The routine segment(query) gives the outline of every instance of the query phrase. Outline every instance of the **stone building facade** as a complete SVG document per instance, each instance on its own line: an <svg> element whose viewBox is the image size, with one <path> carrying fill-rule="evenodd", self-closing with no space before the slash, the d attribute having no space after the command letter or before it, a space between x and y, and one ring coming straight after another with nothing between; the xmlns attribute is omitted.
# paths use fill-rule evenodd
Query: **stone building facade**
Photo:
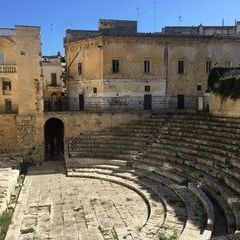
<svg viewBox="0 0 240 240"><path fill-rule="evenodd" d="M91 97L109 97L128 96L133 97L137 96L142 98L146 95L175 98L179 107L182 108L188 98L196 99L198 97L204 97L207 90L207 83L208 75L212 68L216 66L237 67L240 62L239 45L240 47L240 22L236 26L222 27L166 27L161 33L137 33L137 22L131 21L99 20L99 31L70 30L66 30L65 46L67 65L69 97L73 101L70 101L70 105L74 110L82 107L81 99Z"/></svg>
<svg viewBox="0 0 240 240"><path fill-rule="evenodd" d="M61 101L61 98L65 95L66 91L65 84L63 80L63 77L65 69L65 59L58 53L57 55L47 56L43 56L42 59L42 69L43 91L43 95L45 108L49 110L55 110L58 108Z"/></svg>
<svg viewBox="0 0 240 240"><path fill-rule="evenodd" d="M0 127L1 137L0 139L1 151L15 150L28 148L39 141L36 138L39 127L39 123L43 116L42 87L40 65L41 55L40 27L20 26L15 26L15 29L0 29L0 84L1 88L0 95Z"/></svg>
<svg viewBox="0 0 240 240"><path fill-rule="evenodd" d="M105 104L105 99L112 100L112 104L120 104L113 101L124 101L129 105L138 103L141 109L149 110L162 105L157 101L167 101L174 98L177 105L185 101L189 97L193 98L202 97L206 94L208 74L213 67L238 67L240 63L240 36L237 25L234 32L208 35L200 34L192 34L169 32L164 31L160 33L137 33L137 22L131 21L100 20L98 31L67 30L65 39L66 61L67 97L70 111L83 110L87 101L98 104L98 113L89 113L85 112L79 113L68 112L60 113L44 113L44 98L48 100L52 93L46 86L53 83L48 81L52 72L60 76L62 69L58 63L56 69L53 60L42 63L40 32L40 27L17 26L13 29L0 29L0 152L19 151L34 155L34 160L42 160L55 138L62 137L61 141L67 141L71 138L91 129L102 129L115 126L119 123L142 117L151 112L118 113L114 112L106 113L101 112L99 107ZM54 70L46 70L50 62ZM55 129L56 136L52 136L51 128ZM59 85L59 78L54 78L55 84Z"/></svg>

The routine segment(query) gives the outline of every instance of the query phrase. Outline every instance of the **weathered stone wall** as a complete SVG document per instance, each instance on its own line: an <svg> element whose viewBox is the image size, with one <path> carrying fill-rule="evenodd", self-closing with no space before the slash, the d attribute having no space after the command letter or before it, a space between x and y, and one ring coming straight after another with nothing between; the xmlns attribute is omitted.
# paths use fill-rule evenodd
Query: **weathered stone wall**
<svg viewBox="0 0 240 240"><path fill-rule="evenodd" d="M4 72L0 72L0 113L4 113L5 111L5 100L7 99L12 101L12 108L13 112L17 112L18 110L18 102L17 89L18 87L17 74L14 70L13 72L3 71ZM16 50L15 37L13 36L11 37L0 37L0 53L4 53L4 63L5 65L14 67L17 72L16 63ZM3 91L3 81L7 81L6 80L11 82L11 90L7 91Z"/></svg>
<svg viewBox="0 0 240 240"><path fill-rule="evenodd" d="M1 115L0 113L0 152L2 152L15 151L15 150L17 146L17 136L16 119L16 115L14 114L8 114Z"/></svg>
<svg viewBox="0 0 240 240"><path fill-rule="evenodd" d="M206 61L208 60L212 62L212 67L226 67L227 61L230 61L232 67L237 67L240 61L240 56L239 52L240 40L233 41L227 40L197 40L192 40L178 40L172 41L168 44L169 64L168 75L169 79L168 84L168 90L169 94L175 96L179 94L182 94L190 96L203 96L207 88L208 73L206 71ZM178 60L184 60L184 74L178 74ZM196 89L198 84L202 86L201 92Z"/></svg>
<svg viewBox="0 0 240 240"><path fill-rule="evenodd" d="M203 96L207 89L208 72L206 70L206 62L211 60L211 67L227 67L225 66L238 67L240 60L240 55L239 51L240 41L239 39L208 37L210 38L169 37L159 37L103 36L83 40L66 45L66 51L68 56L67 61L71 78L69 92L69 97L78 97L79 93L89 96L122 96L126 95L131 96L142 96L144 94L144 86L149 84L153 95L163 95L166 93L171 96L183 95L188 96ZM119 59L120 63L120 73L112 73L112 59ZM144 60L149 60L151 63L151 71L147 74L144 73ZM83 76L77 75L77 63L83 60ZM184 74L178 73L178 61L184 61ZM93 94L93 87L97 88L97 94Z"/></svg>
<svg viewBox="0 0 240 240"><path fill-rule="evenodd" d="M40 77L41 73L40 65L41 55L40 27L34 27L16 26L16 36L17 56L18 80L20 83L18 86L19 112L19 113L24 115L29 114L35 114L36 111L43 111L42 90L41 81Z"/></svg>
<svg viewBox="0 0 240 240"><path fill-rule="evenodd" d="M56 94L57 97L61 97L62 87L62 82L61 78L62 74L62 70L63 70L60 62L55 62L57 63L42 63L42 69L44 86L43 87L44 100L53 100L52 98L52 94ZM57 84L56 86L52 85L51 79L51 75L52 73L56 73L57 79Z"/></svg>
<svg viewBox="0 0 240 240"><path fill-rule="evenodd" d="M66 139L78 136L82 133L86 132L90 132L102 130L108 128L114 127L127 122L141 118L149 117L151 113L114 113L116 114L108 113L104 113L100 114L94 113L85 113L75 112L69 113L65 112L59 113L55 113L46 113L44 119L45 123L49 118L58 118L63 122L64 126L64 138Z"/></svg>
<svg viewBox="0 0 240 240"><path fill-rule="evenodd" d="M210 113L214 115L226 116L233 117L240 117L240 100L236 100L236 101L230 99L226 99L228 100L222 102L221 98L219 96L212 94L211 93L210 106Z"/></svg>
<svg viewBox="0 0 240 240"><path fill-rule="evenodd" d="M139 96L143 97L145 93L145 85L150 86L151 90L148 94L164 96L166 91L166 75L164 59L164 45L159 45L157 39L103 37L95 37L97 38L83 40L66 45L67 64L69 72L68 89L68 95L70 99L70 103L75 98L77 102L79 94L83 94L87 97L97 97L104 96L108 97L125 96ZM112 73L112 60L117 58L120 62L120 73ZM144 73L144 60L150 60L150 73ZM83 63L83 72L80 76L77 71L79 62ZM93 93L93 88L97 88L97 93ZM77 106L79 104L72 103Z"/></svg>

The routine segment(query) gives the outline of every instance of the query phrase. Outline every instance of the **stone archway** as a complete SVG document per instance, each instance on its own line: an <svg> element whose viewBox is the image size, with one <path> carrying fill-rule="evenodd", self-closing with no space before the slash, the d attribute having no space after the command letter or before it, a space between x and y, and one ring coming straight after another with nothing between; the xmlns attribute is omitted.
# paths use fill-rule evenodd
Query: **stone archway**
<svg viewBox="0 0 240 240"><path fill-rule="evenodd" d="M58 161L63 160L64 156L64 125L62 121L60 119L56 118L50 118L45 122L44 129L45 149L45 160L47 161L51 160Z"/></svg>

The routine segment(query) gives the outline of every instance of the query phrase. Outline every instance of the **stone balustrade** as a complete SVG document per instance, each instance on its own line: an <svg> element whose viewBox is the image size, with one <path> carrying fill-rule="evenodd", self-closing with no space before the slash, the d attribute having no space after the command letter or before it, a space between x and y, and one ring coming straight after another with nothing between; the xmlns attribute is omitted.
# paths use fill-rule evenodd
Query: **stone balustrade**
<svg viewBox="0 0 240 240"><path fill-rule="evenodd" d="M17 71L17 66L15 65L0 65L0 73L16 73Z"/></svg>
<svg viewBox="0 0 240 240"><path fill-rule="evenodd" d="M0 36L9 37L11 37L15 35L15 29L7 28L0 28Z"/></svg>

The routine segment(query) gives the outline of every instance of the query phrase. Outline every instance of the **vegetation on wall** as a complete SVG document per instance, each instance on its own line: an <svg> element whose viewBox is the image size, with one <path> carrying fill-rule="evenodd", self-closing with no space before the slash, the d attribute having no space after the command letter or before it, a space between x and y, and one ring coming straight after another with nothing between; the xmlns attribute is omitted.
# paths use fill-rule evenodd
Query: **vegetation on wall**
<svg viewBox="0 0 240 240"><path fill-rule="evenodd" d="M221 97L222 103L228 98L235 100L240 99L240 69L238 68L214 68L211 72L209 76L208 82L209 90L218 95Z"/></svg>

